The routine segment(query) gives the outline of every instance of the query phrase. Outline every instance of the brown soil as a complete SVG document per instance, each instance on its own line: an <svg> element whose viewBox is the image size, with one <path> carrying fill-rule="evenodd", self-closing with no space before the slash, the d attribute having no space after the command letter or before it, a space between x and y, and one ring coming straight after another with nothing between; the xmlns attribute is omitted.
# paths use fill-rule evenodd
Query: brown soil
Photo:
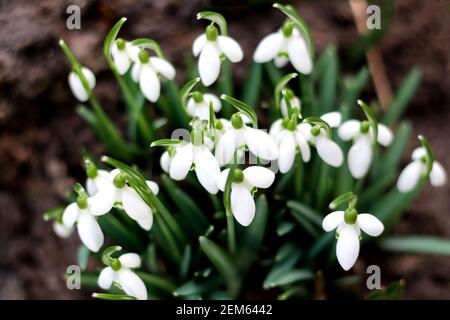
<svg viewBox="0 0 450 320"><path fill-rule="evenodd" d="M113 1L80 1L82 16L82 30L69 32L65 24L67 6L78 1L58 1L44 0L36 2L23 1L0 2L0 134L0 217L0 299L36 299L85 297L82 292L66 290L61 277L67 266L75 262L77 240L65 241L59 239L53 234L50 224L42 221L42 213L47 209L61 203L75 180L83 177L80 161L80 148L84 146L99 156L104 151L91 131L75 112L76 104L66 84L68 65L57 45L58 39L63 38L70 44L78 58L98 75L96 92L116 122L123 123L118 96L102 55L101 46L104 34L121 15L129 18L124 31L126 37L149 36L160 42L162 47L177 67L181 67L183 62L182 52L189 50L193 39L201 30L201 25L195 21L195 12L205 8L205 3L227 3L223 1L189 1L161 0L141 3L131 0ZM429 138L437 157L446 168L450 168L448 149L450 110L449 106L450 70L450 26L448 1L396 0L394 21L389 32L382 42L382 49L391 83L396 87L412 65L420 65L425 72L424 81L407 115L413 121L415 133L423 133ZM450 259L441 257L388 255L379 263L386 276L382 283L392 279L405 278L407 283L406 298L450 298ZM321 51L328 43L334 42L343 53L357 36L347 1L301 1L295 4L302 16L311 24L317 49ZM449 186L439 189L426 188L395 231L400 234L415 233L428 233L450 237L450 217ZM284 18L267 4L262 4L252 11L245 7L230 7L223 11L229 20L230 31L243 46L248 58L237 70L237 79L241 79L252 51L261 37L277 27ZM417 143L411 142L411 150Z"/></svg>

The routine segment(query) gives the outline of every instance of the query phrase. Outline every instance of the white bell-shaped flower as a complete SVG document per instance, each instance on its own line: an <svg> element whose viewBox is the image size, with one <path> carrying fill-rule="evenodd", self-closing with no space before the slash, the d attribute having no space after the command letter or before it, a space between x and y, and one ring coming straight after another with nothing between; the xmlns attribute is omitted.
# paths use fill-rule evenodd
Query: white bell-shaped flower
<svg viewBox="0 0 450 320"><path fill-rule="evenodd" d="M142 92L146 99L152 102L156 102L159 98L161 89L160 78L171 80L175 78L176 72L175 68L167 60L157 57L149 57L148 53L144 50L141 50L138 55L138 58L133 65L131 72L132 79L136 82L139 82L141 92Z"/></svg>
<svg viewBox="0 0 450 320"><path fill-rule="evenodd" d="M98 191L101 188L102 184L110 182L109 181L109 172L105 170L95 170L94 174L93 174L92 178L88 176L87 180L86 181L86 190L89 196L94 196Z"/></svg>
<svg viewBox="0 0 450 320"><path fill-rule="evenodd" d="M292 120L277 119L272 125L269 133L277 144L279 149L278 166L281 173L285 173L289 171L293 165L296 153L299 151L303 161L308 162L311 156L310 148L308 143L309 135L306 138L299 126Z"/></svg>
<svg viewBox="0 0 450 320"><path fill-rule="evenodd" d="M271 136L262 130L257 129L247 126L239 114L232 115L231 122L232 126L222 135L218 141L215 151L215 155L220 165L222 165L230 163L235 155L236 150L246 145L251 153L260 158L266 160L276 160L278 157L278 148L275 142Z"/></svg>
<svg viewBox="0 0 450 320"><path fill-rule="evenodd" d="M296 96L295 95L292 90L287 90L287 96L289 100L291 107L292 108L300 111L301 109L301 99ZM288 111L288 107L286 101L284 97L282 97L280 103L280 110L283 118L288 117L289 117Z"/></svg>
<svg viewBox="0 0 450 320"><path fill-rule="evenodd" d="M150 230L153 223L153 213L151 208L147 204L139 195L135 190L126 184L125 178L117 168L109 173L108 183L103 183L98 191L91 199L91 210L93 214L98 215L104 214L110 211L116 204L120 204L129 217L137 222L144 230ZM154 181L146 181L148 186L155 195L159 192L159 187Z"/></svg>
<svg viewBox="0 0 450 320"><path fill-rule="evenodd" d="M237 169L234 170L232 179L230 199L231 205L231 210L237 222L243 226L248 226L253 221L255 213L255 202L253 198L252 192L254 188L269 188L272 184L275 178L275 174L267 168L259 166L252 166L243 170ZM220 190L224 191L229 172L230 169L224 169L217 178L217 185Z"/></svg>
<svg viewBox="0 0 450 320"><path fill-rule="evenodd" d="M91 209L92 205L92 198L87 199L87 196L80 196L78 201L71 204L64 210L62 217L63 224L68 228L72 228L77 222L77 228L79 236L84 245L90 250L97 253L104 243L104 235L96 219L96 214L93 213Z"/></svg>
<svg viewBox="0 0 450 320"><path fill-rule="evenodd" d="M352 140L354 142L348 153L348 166L351 173L354 178L359 179L366 175L371 165L373 153L372 151L373 143L373 131L368 121L361 121L352 119L344 122L338 130L338 134L341 139L345 141ZM393 137L392 131L386 126L382 124L378 124L378 133L377 142L384 146L388 146L392 143Z"/></svg>
<svg viewBox="0 0 450 320"><path fill-rule="evenodd" d="M120 256L112 265L105 268L100 272L98 279L98 284L103 290L108 290L114 282L120 285L121 289L128 295L140 300L147 300L148 296L146 286L142 280L132 269L141 267L141 260L139 255L135 253L127 253Z"/></svg>
<svg viewBox="0 0 450 320"><path fill-rule="evenodd" d="M126 74L130 67L132 62L138 60L139 48L136 46L131 45L131 43L123 40L124 39L117 39L111 47L111 56L114 64L119 74L122 75Z"/></svg>
<svg viewBox="0 0 450 320"><path fill-rule="evenodd" d="M284 24L283 28L276 32L270 34L262 39L255 50L253 58L256 63L265 63L274 60L274 64L279 68L285 66L289 60L297 71L303 74L307 74L311 73L313 64L307 45L301 33L297 30L292 22L289 21Z"/></svg>
<svg viewBox="0 0 450 320"><path fill-rule="evenodd" d="M74 226L68 227L61 222L57 221L57 219L56 218L53 222L52 227L55 234L59 237L65 239L69 237L70 237L74 230Z"/></svg>
<svg viewBox="0 0 450 320"><path fill-rule="evenodd" d="M81 102L86 102L89 98L89 93L85 89L79 76L73 71L70 71L68 78L68 82L71 90L74 96ZM82 67L81 70L89 86L90 90L94 89L96 82L95 76L93 72L89 69L85 67Z"/></svg>
<svg viewBox="0 0 450 320"><path fill-rule="evenodd" d="M403 170L400 175L397 182L397 186L398 190L405 193L414 190L418 183L421 177L426 174L427 170L426 159L426 153L425 148L421 147L415 149L412 154L412 162L407 165ZM444 186L447 181L447 174L445 169L438 161L433 161L432 169L429 176L431 184L436 187Z"/></svg>
<svg viewBox="0 0 450 320"><path fill-rule="evenodd" d="M342 268L347 271L354 265L359 255L361 230L370 236L375 237L379 236L383 232L384 227L381 221L371 214L367 213L358 214L355 209L348 209L345 211L335 211L330 213L323 219L322 226L324 230L328 232L336 229L337 244L336 247L336 256Z"/></svg>
<svg viewBox="0 0 450 320"><path fill-rule="evenodd" d="M192 49L195 57L199 56L198 67L200 77L204 86L209 86L215 82L218 78L220 73L222 54L233 63L237 63L243 59L243 52L239 44L235 40L230 37L222 35L218 35L217 27L211 25L206 28L206 32L195 39Z"/></svg>
<svg viewBox="0 0 450 320"><path fill-rule="evenodd" d="M319 156L329 165L334 167L338 167L342 165L343 161L343 154L341 149L338 144L332 141L325 129L315 125L313 126L309 123L302 122L298 125L298 129L308 141L316 147ZM339 126L341 120L341 116L339 112L331 112L321 116L322 120L326 121L332 129L333 128Z"/></svg>
<svg viewBox="0 0 450 320"><path fill-rule="evenodd" d="M194 92L187 102L186 106L186 110L191 117L196 117L201 120L209 120L210 114L210 103L212 106L212 108L215 113L221 111L221 103L218 97L212 94L202 94L199 92Z"/></svg>

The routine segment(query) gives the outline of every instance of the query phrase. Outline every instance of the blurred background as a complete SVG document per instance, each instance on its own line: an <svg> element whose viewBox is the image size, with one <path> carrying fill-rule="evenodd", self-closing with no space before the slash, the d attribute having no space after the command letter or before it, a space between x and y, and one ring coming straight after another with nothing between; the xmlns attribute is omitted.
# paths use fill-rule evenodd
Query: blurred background
<svg viewBox="0 0 450 320"><path fill-rule="evenodd" d="M75 111L76 102L67 85L69 65L58 46L58 40L64 37L81 63L92 69L97 75L96 93L108 113L119 126L125 124L123 108L120 103L119 91L107 66L101 49L104 36L122 15L129 19L120 33L124 38L149 37L158 41L171 62L178 68L183 68L186 53L190 52L192 42L203 29L203 25L195 20L197 11L208 9L220 11L228 20L230 33L242 46L246 55L245 60L234 67L236 81L241 81L250 62L253 51L260 39L280 26L285 17L271 7L271 1L196 0L186 1L177 0L63 1L46 0L36 1L0 1L0 249L0 299L67 299L88 297L82 290L68 290L62 277L68 265L76 263L76 252L79 244L77 235L66 241L56 238L50 224L43 221L42 214L50 208L63 203L74 182L84 178L80 149L84 147L96 155L102 155L103 149L91 130ZM395 90L411 67L418 65L423 72L423 81L406 115L413 123L415 135L422 133L427 136L439 161L450 171L449 143L450 99L450 3L446 0L398 0L394 1L375 1L382 7L381 18L390 21L383 21L383 36L378 45L389 85ZM334 43L342 59L342 69L353 73L366 62L364 55L354 49L359 37L349 1L304 1L290 1L311 26L317 51L321 52L329 43ZM375 258L381 269L383 283L402 278L406 280L405 298L450 299L450 257L387 255ZM450 237L450 194L448 186L438 189L427 187L410 208L395 234L422 233ZM67 30L67 7L73 3L81 7L81 30ZM376 92L373 88L364 93L373 98ZM418 145L418 141L412 140L409 151ZM184 82L183 75L179 72L177 77Z"/></svg>

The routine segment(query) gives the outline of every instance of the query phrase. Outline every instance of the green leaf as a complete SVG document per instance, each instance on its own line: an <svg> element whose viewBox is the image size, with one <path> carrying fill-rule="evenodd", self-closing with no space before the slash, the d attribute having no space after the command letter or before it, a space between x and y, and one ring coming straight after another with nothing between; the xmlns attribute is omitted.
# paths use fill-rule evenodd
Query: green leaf
<svg viewBox="0 0 450 320"><path fill-rule="evenodd" d="M282 222L278 223L276 231L277 235L281 237L286 235L290 233L294 229L296 225L294 223L286 221L280 221Z"/></svg>
<svg viewBox="0 0 450 320"><path fill-rule="evenodd" d="M334 110L335 106L334 106L337 88L338 70L338 61L336 53L336 50L334 46L329 46L326 50L324 54L325 56L324 71L320 80L319 108L320 108L322 114Z"/></svg>
<svg viewBox="0 0 450 320"><path fill-rule="evenodd" d="M211 278L201 281L195 280L191 280L177 288L175 290L172 294L176 297L185 297L194 295L201 294L217 289L219 285L224 281L219 277L209 277Z"/></svg>
<svg viewBox="0 0 450 320"><path fill-rule="evenodd" d="M265 70L268 76L273 87L275 87L283 76L282 72L277 68L275 66L272 61L264 64Z"/></svg>
<svg viewBox="0 0 450 320"><path fill-rule="evenodd" d="M189 270L190 265L192 260L192 250L190 245L186 245L184 250L182 259L180 265L179 273L181 278L185 279L187 277Z"/></svg>
<svg viewBox="0 0 450 320"><path fill-rule="evenodd" d="M133 40L131 43L132 46L135 46L152 50L156 53L159 58L165 59L164 55L158 43L154 40L147 38L140 38Z"/></svg>
<svg viewBox="0 0 450 320"><path fill-rule="evenodd" d="M189 96L189 95L192 90L197 84L200 80L200 78L198 77L196 78L191 80L184 85L180 91L181 101L182 104L185 109L186 107L187 100Z"/></svg>
<svg viewBox="0 0 450 320"><path fill-rule="evenodd" d="M228 293L233 297L236 297L239 293L241 286L241 280L239 271L237 270L234 262L232 259L222 248L212 241L202 236L199 237L199 241L201 249L219 272L222 275L226 285Z"/></svg>
<svg viewBox="0 0 450 320"><path fill-rule="evenodd" d="M378 243L381 248L388 251L403 253L425 254L444 255L450 255L450 240L448 239L440 238L432 236L416 235L410 235L406 236L396 236L386 237L380 240Z"/></svg>
<svg viewBox="0 0 450 320"><path fill-rule="evenodd" d="M320 228L321 228L322 224L322 216L317 212L313 209L302 203L297 201L288 201L287 203L287 207L294 211L298 213L309 221L313 223Z"/></svg>
<svg viewBox="0 0 450 320"><path fill-rule="evenodd" d="M254 108L256 108L259 98L262 85L262 65L258 63L252 62L250 69L245 80L244 88L243 90L242 101L246 104Z"/></svg>
<svg viewBox="0 0 450 320"><path fill-rule="evenodd" d="M158 293L161 292L168 296L172 296L172 294L176 287L172 280L171 280L166 277L145 272L140 271L136 271L136 274L142 279L146 286L149 290L151 296L151 294L153 290L158 291Z"/></svg>
<svg viewBox="0 0 450 320"><path fill-rule="evenodd" d="M392 126L400 119L406 108L412 99L422 79L422 71L416 67L411 70L402 83L395 96L392 102L389 106L384 116L383 121L387 126Z"/></svg>
<svg viewBox="0 0 450 320"><path fill-rule="evenodd" d="M78 249L77 256L78 264L82 271L86 270L88 263L90 254L90 250L85 246L84 245L80 245Z"/></svg>
<svg viewBox="0 0 450 320"><path fill-rule="evenodd" d="M369 295L367 299L370 300L396 300L400 299L404 291L405 286L405 282L403 279L396 282L392 283L386 288L378 289L374 291Z"/></svg>
<svg viewBox="0 0 450 320"><path fill-rule="evenodd" d="M350 79L344 80L344 86L342 99L341 104L342 107L348 107L353 106L358 97L360 96L362 91L366 86L368 82L370 77L370 73L367 67L364 66L356 75Z"/></svg>
<svg viewBox="0 0 450 320"><path fill-rule="evenodd" d="M418 138L426 152L426 159L427 171L426 175L429 176L433 167L434 159L433 153L430 145L427 139L423 135L419 135Z"/></svg>
<svg viewBox="0 0 450 320"><path fill-rule="evenodd" d="M98 217L98 221L103 232L115 242L120 244L129 251L138 252L142 251L144 247L142 242L140 238L134 233L127 229L113 214L109 214Z"/></svg>
<svg viewBox="0 0 450 320"><path fill-rule="evenodd" d="M284 273L288 271L288 270L292 270L293 266L297 263L300 258L302 253L296 245L288 242L283 245L278 251L275 257L275 263L270 271L267 276L263 283L263 288L267 289L271 287L274 278L276 280L279 275Z"/></svg>
<svg viewBox="0 0 450 320"><path fill-rule="evenodd" d="M297 77L299 75L296 73L290 73L281 78L278 82L276 86L274 91L274 95L276 110L280 110L281 95L282 91L286 86L290 80Z"/></svg>
<svg viewBox="0 0 450 320"><path fill-rule="evenodd" d="M136 298L132 297L133 296L114 294L102 293L93 293L91 297L103 300L136 300Z"/></svg>
<svg viewBox="0 0 450 320"><path fill-rule="evenodd" d="M227 26L227 24L225 18L220 14L215 12L209 11L202 11L204 12L200 12L196 15L198 20L202 19L206 19L213 22L219 26L221 35L226 36L228 35Z"/></svg>
<svg viewBox="0 0 450 320"><path fill-rule="evenodd" d="M180 146L187 143L186 142L182 140L174 139L159 139L161 140L153 141L150 146L151 147L163 147Z"/></svg>
<svg viewBox="0 0 450 320"><path fill-rule="evenodd" d="M122 26L127 20L128 19L123 17L117 22L109 32L104 41L103 46L103 51L105 56L109 61L111 58L111 48L113 44L116 39L119 32Z"/></svg>
<svg viewBox="0 0 450 320"><path fill-rule="evenodd" d="M257 119L257 117L255 111L243 102L231 97L224 94L222 94L220 98L226 102L232 105L237 109L248 117L251 121L254 128L258 128Z"/></svg>
<svg viewBox="0 0 450 320"><path fill-rule="evenodd" d="M44 212L43 218L45 221L49 221L54 219L59 221L62 222L62 213L64 212L65 208L66 207L57 207L49 210L45 213Z"/></svg>
<svg viewBox="0 0 450 320"><path fill-rule="evenodd" d="M310 280L314 278L314 273L307 269L292 269L284 272L280 272L275 275L265 284L265 288L272 288L293 283L301 281Z"/></svg>

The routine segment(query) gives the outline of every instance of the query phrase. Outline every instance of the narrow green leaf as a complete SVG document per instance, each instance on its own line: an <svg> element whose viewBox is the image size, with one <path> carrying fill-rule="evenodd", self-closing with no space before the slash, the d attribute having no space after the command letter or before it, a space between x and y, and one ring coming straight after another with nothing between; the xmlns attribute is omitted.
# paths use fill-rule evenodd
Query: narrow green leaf
<svg viewBox="0 0 450 320"><path fill-rule="evenodd" d="M322 224L322 216L317 212L313 209L302 203L298 201L288 201L287 203L287 207L296 212L297 212L310 221L320 228L321 228Z"/></svg>
<svg viewBox="0 0 450 320"><path fill-rule="evenodd" d="M78 264L82 271L86 270L87 266L89 261L90 251L86 246L82 245L80 245L78 249L77 256L77 258Z"/></svg>
<svg viewBox="0 0 450 320"><path fill-rule="evenodd" d="M274 93L275 105L277 110L280 110L281 95L282 91L286 86L290 80L297 77L299 75L296 73L291 73L286 75L280 79L275 87Z"/></svg>
<svg viewBox="0 0 450 320"><path fill-rule="evenodd" d="M246 104L254 108L256 108L259 98L262 85L262 65L258 63L252 62L250 69L245 80L244 88L243 90L242 101Z"/></svg>
<svg viewBox="0 0 450 320"><path fill-rule="evenodd" d="M335 100L337 88L338 72L338 61L336 53L336 50L334 46L329 46L324 53L325 57L325 63L323 75L321 77L320 82L319 107L321 111L321 114L334 110L335 106Z"/></svg>
<svg viewBox="0 0 450 320"><path fill-rule="evenodd" d="M181 278L185 279L187 277L189 270L192 258L192 250L190 245L186 245L184 250L182 259L180 265L179 273Z"/></svg>
<svg viewBox="0 0 450 320"><path fill-rule="evenodd" d="M102 231L117 243L120 243L127 251L138 252L142 251L144 248L142 240L134 233L127 229L113 214L109 214L98 217L98 221L101 227Z"/></svg>
<svg viewBox="0 0 450 320"><path fill-rule="evenodd" d="M151 147L163 147L180 146L187 143L186 142L182 140L174 139L159 139L161 140L153 141L150 146Z"/></svg>
<svg viewBox="0 0 450 320"><path fill-rule="evenodd" d="M302 281L314 279L314 273L307 269L293 269L281 272L272 277L265 288L272 288L297 282Z"/></svg>
<svg viewBox="0 0 450 320"><path fill-rule="evenodd" d="M184 108L186 108L187 98L188 100L189 95L192 90L197 84L200 80L200 78L198 77L191 80L184 85L180 91L181 102Z"/></svg>
<svg viewBox="0 0 450 320"><path fill-rule="evenodd" d="M440 238L432 236L420 235L410 235L406 236L394 236L382 238L379 242L379 246L383 249L389 251L403 253L428 254L441 255L450 255L450 240L448 239Z"/></svg>
<svg viewBox="0 0 450 320"><path fill-rule="evenodd" d="M136 300L134 297L126 295L113 294L103 293L94 293L93 292L92 297L95 298L103 300Z"/></svg>
<svg viewBox="0 0 450 320"><path fill-rule="evenodd" d="M209 11L202 11L204 12L199 12L197 15L197 19L206 19L213 22L219 26L221 35L226 36L228 35L227 24L225 18L220 14L215 12Z"/></svg>
<svg viewBox="0 0 450 320"><path fill-rule="evenodd" d="M133 40L131 43L131 45L152 50L156 53L159 58L165 59L164 55L158 43L154 40L147 38L140 38Z"/></svg>
<svg viewBox="0 0 450 320"><path fill-rule="evenodd" d="M177 288L175 290L172 294L176 297L185 297L193 295L202 294L217 289L219 285L223 283L222 279L219 277L212 277L202 281L195 280L191 280Z"/></svg>
<svg viewBox="0 0 450 320"><path fill-rule="evenodd" d="M157 290L171 296L173 291L175 290L176 286L171 280L166 277L158 275L148 273L140 271L136 271L136 273L144 282L147 288L151 290Z"/></svg>
<svg viewBox="0 0 450 320"><path fill-rule="evenodd" d="M103 45L103 51L105 56L109 59L111 59L111 48L113 44L116 39L119 32L122 26L126 21L127 19L123 17L116 23L105 38Z"/></svg>
<svg viewBox="0 0 450 320"><path fill-rule="evenodd" d="M231 97L224 94L222 94L220 98L226 102L232 105L237 109L248 117L251 121L254 128L258 128L257 119L257 117L255 111L243 102Z"/></svg>

